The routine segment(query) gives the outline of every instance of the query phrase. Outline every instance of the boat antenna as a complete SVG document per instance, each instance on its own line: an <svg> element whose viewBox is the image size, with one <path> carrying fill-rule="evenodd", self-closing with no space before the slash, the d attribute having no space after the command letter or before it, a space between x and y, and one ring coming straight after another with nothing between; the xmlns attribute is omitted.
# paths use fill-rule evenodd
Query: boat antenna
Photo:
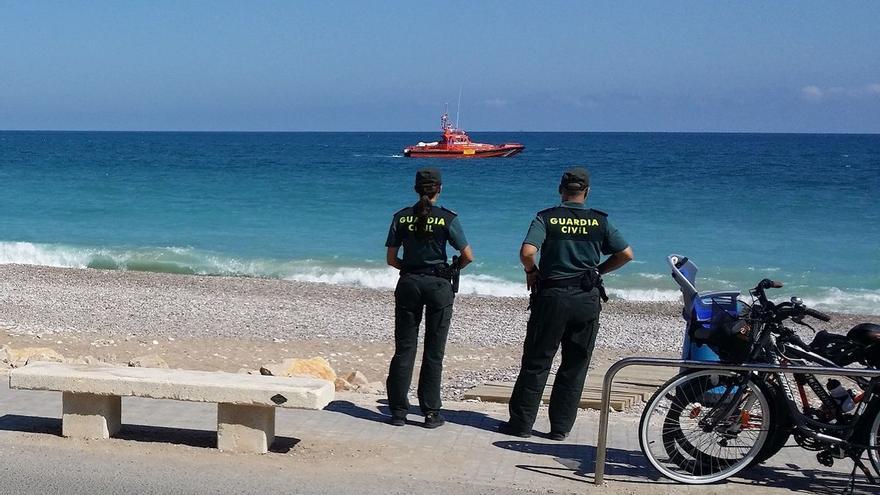
<svg viewBox="0 0 880 495"><path fill-rule="evenodd" d="M460 89L458 99L458 105L456 119L456 123L455 128L459 128L460 109L463 85L460 85Z"/></svg>

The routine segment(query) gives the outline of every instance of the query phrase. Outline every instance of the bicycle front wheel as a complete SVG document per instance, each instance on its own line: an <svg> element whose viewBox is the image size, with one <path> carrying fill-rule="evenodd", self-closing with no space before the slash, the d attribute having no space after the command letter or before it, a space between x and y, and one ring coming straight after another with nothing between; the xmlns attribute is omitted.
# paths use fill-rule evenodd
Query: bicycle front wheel
<svg viewBox="0 0 880 495"><path fill-rule="evenodd" d="M868 455L876 475L880 478L880 400L876 400L872 409L873 410L874 418L871 424L868 435L868 441L869 451Z"/></svg>
<svg viewBox="0 0 880 495"><path fill-rule="evenodd" d="M647 403L641 419L639 433L641 449L652 465L666 477L686 484L703 484L716 482L734 475L754 462L767 439L771 420L770 402L761 387L745 374L736 372L703 370L676 376L661 387Z"/></svg>

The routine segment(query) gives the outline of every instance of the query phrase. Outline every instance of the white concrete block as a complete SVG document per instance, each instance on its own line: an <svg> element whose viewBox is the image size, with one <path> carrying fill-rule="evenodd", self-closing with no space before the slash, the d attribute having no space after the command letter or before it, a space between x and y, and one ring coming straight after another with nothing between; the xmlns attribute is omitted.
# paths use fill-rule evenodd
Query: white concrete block
<svg viewBox="0 0 880 495"><path fill-rule="evenodd" d="M90 394L64 392L62 398L63 405L62 418L62 435L66 437L84 439L106 439L118 432L121 426L121 396L105 396Z"/></svg>
<svg viewBox="0 0 880 495"><path fill-rule="evenodd" d="M42 362L36 362L10 372L10 388L19 389L44 390L112 396L135 396L148 398L290 408L321 409L334 399L334 384L329 381L311 378L281 377L169 369L98 367L83 365Z"/></svg>
<svg viewBox="0 0 880 495"><path fill-rule="evenodd" d="M217 432L218 446L220 450L238 453L266 453L274 440L275 428L275 407L248 406L220 403L218 407L218 423Z"/></svg>

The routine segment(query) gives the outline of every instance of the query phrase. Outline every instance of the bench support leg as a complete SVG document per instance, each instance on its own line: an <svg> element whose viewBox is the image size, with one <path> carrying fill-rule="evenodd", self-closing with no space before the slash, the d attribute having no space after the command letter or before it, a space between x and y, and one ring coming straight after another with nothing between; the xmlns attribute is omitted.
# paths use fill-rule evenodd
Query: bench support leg
<svg viewBox="0 0 880 495"><path fill-rule="evenodd" d="M118 432L121 426L121 396L101 396L92 394L64 392L62 399L63 406L62 425L62 436L67 437L85 439L106 439Z"/></svg>
<svg viewBox="0 0 880 495"><path fill-rule="evenodd" d="M275 428L275 407L240 405L221 403L218 406L218 446L219 450L241 453L266 453L274 440Z"/></svg>

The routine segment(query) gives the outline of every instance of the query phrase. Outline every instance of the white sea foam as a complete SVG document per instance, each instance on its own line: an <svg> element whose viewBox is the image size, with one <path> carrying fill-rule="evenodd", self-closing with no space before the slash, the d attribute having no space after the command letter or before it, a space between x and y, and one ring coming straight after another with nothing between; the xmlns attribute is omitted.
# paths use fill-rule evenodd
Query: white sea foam
<svg viewBox="0 0 880 495"><path fill-rule="evenodd" d="M265 277L307 282L317 282L380 289L390 289L396 286L398 276L396 270L376 264L372 266L348 266L311 260L242 259L186 247L116 248L101 248L22 242L0 242L0 264L21 264L76 268L96 268L213 275ZM858 289L841 289L834 286L801 291L806 303L821 310L880 315L880 290ZM461 277L460 293L502 297L519 297L527 295L524 283L486 274L472 273L482 268L476 264ZM633 301L681 301L679 290L654 288L650 287L667 276L662 274L642 272L633 274L642 279L648 287L619 288L625 281L617 272L608 278L610 296Z"/></svg>
<svg viewBox="0 0 880 495"><path fill-rule="evenodd" d="M357 286L376 289L391 289L395 287L399 278L397 270L390 268L334 267L318 266L299 266L294 272L282 277L288 280L306 282L316 282L343 285ZM494 276L479 274L463 274L460 283L460 293L464 294L485 295L504 297L519 297L528 295L524 284L517 284Z"/></svg>
<svg viewBox="0 0 880 495"><path fill-rule="evenodd" d="M288 280L304 282L313 282L343 285L350 285L376 289L386 289L395 287L398 278L397 271L392 268L325 267L316 266L298 268L294 273L287 273L283 278Z"/></svg>
<svg viewBox="0 0 880 495"><path fill-rule="evenodd" d="M96 254L93 250L72 248L65 246L59 246L35 244L27 242L0 242L0 264L26 264L59 267L85 268L92 257Z"/></svg>
<svg viewBox="0 0 880 495"><path fill-rule="evenodd" d="M609 295L618 298L631 301L650 302L673 302L681 300L681 292L677 290L651 289L620 289L611 287L608 290Z"/></svg>
<svg viewBox="0 0 880 495"><path fill-rule="evenodd" d="M803 298L805 303L809 306L821 309L862 314L880 315L880 291L859 289L853 290L842 290L835 287L825 289L824 293L814 296L807 296Z"/></svg>

